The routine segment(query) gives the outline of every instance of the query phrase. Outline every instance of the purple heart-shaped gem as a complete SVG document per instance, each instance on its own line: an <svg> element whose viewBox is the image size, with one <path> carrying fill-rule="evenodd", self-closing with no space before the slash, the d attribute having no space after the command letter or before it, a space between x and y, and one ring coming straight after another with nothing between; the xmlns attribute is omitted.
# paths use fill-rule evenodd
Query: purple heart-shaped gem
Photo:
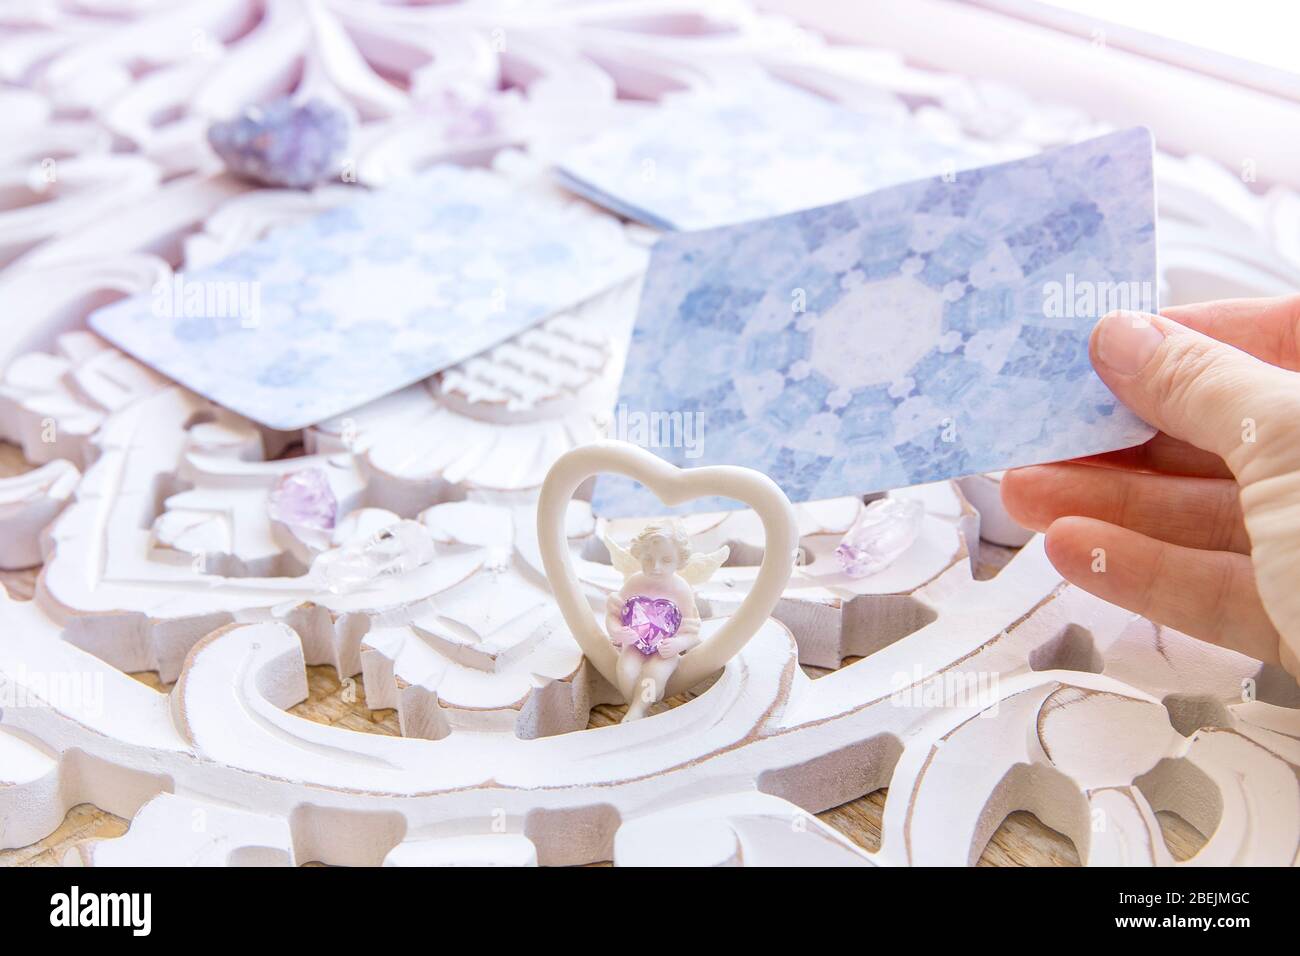
<svg viewBox="0 0 1300 956"><path fill-rule="evenodd" d="M637 635L634 645L642 654L649 655L655 652L661 642L675 635L681 625L681 614L674 602L668 599L633 596L625 602L621 617L621 623Z"/></svg>

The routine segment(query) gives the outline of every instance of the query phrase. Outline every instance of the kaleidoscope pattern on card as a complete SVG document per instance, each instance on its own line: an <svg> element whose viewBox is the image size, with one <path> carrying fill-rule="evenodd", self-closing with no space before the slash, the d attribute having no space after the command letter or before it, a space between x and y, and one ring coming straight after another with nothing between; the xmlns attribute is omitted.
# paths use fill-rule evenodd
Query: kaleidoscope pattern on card
<svg viewBox="0 0 1300 956"><path fill-rule="evenodd" d="M944 142L915 123L895 100L852 111L783 82L755 77L748 81L668 98L637 121L613 127L564 156L556 174L566 187L617 213L661 229L699 229L757 219L856 197L883 186L1012 157L1006 149Z"/></svg>
<svg viewBox="0 0 1300 956"><path fill-rule="evenodd" d="M618 221L578 204L527 194L490 172L444 165L303 222L280 229L225 261L96 312L89 322L105 338L199 394L274 429L297 429L351 410L471 356L642 271L646 252L628 241Z"/></svg>
<svg viewBox="0 0 1300 956"><path fill-rule="evenodd" d="M1139 127L1013 162L888 188L858 199L753 223L662 237L652 253L615 418L662 456L681 466L736 464L763 470L796 502L852 495L1129 447L1150 438L1154 430L1122 406L1091 368L1087 347L1092 326L1111 304L1155 310L1156 265L1151 137ZM650 492L621 477L598 480L594 507L607 515L654 514L665 509ZM694 425L691 445L673 438L682 420ZM715 500L695 502L694 509L729 506Z"/></svg>

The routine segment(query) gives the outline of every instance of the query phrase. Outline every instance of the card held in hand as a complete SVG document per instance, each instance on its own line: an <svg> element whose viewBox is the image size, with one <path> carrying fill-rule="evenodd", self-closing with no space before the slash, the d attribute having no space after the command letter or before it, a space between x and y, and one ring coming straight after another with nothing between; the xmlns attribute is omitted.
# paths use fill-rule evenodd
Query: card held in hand
<svg viewBox="0 0 1300 956"><path fill-rule="evenodd" d="M90 326L111 342L189 389L272 429L294 430L339 415L453 365L642 271L646 252L627 240L619 221L579 204L526 193L492 172L442 165L295 225L283 227L219 264L177 277L146 294L109 305L90 316Z"/></svg>
<svg viewBox="0 0 1300 956"><path fill-rule="evenodd" d="M1149 132L1138 127L1004 164L889 187L860 198L768 219L696 232L667 234L654 246L612 428L613 435L646 445L677 465L738 464L762 470L796 502L857 495L971 474L1098 453L1142 443L1154 430L1119 403L1089 364L1089 336L1096 321L1110 309L1156 310L1156 274L1153 146ZM661 509L653 495L626 479L606 476L598 481L593 507L603 515L653 514ZM694 510L728 508L730 502L700 501Z"/></svg>

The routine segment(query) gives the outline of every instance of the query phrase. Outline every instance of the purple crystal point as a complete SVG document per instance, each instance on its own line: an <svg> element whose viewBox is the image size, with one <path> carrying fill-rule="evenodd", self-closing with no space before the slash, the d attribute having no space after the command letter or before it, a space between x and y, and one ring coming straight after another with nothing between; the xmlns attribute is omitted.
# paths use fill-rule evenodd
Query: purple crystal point
<svg viewBox="0 0 1300 956"><path fill-rule="evenodd" d="M247 108L232 120L212 124L208 132L208 141L230 171L268 185L303 188L312 186L338 175L350 135L350 120L342 110L323 100L314 99L298 105L285 96L264 105Z"/></svg>
<svg viewBox="0 0 1300 956"><path fill-rule="evenodd" d="M444 134L451 140L468 140L484 138L498 131L498 117L493 101L480 89L461 86L443 87L428 98L435 106L438 117L442 122Z"/></svg>
<svg viewBox="0 0 1300 956"><path fill-rule="evenodd" d="M867 577L885 569L911 547L919 535L924 517L924 507L916 500L890 497L874 501L863 510L834 552L845 574L855 578Z"/></svg>
<svg viewBox="0 0 1300 956"><path fill-rule="evenodd" d="M621 623L638 635L634 645L644 655L654 654L661 642L673 636L681 625L681 614L674 602L668 599L633 596L625 602L621 617Z"/></svg>
<svg viewBox="0 0 1300 956"><path fill-rule="evenodd" d="M271 518L288 526L326 531L334 529L338 505L324 471L316 466L282 475L268 496L268 513Z"/></svg>

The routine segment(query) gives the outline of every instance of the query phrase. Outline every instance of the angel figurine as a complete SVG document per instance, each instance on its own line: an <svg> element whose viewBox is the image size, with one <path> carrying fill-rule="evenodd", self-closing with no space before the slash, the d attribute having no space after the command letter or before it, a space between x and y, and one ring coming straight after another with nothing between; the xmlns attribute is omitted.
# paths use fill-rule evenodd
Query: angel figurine
<svg viewBox="0 0 1300 956"><path fill-rule="evenodd" d="M623 588L607 598L606 632L619 653L617 668L618 686L629 706L624 721L643 717L650 706L662 699L667 682L678 666L680 656L699 644L701 620L692 588L707 581L727 559L730 550L726 545L709 554L693 553L689 537L678 521L670 519L648 523L625 550L608 536L603 536L614 566L624 577Z"/></svg>

